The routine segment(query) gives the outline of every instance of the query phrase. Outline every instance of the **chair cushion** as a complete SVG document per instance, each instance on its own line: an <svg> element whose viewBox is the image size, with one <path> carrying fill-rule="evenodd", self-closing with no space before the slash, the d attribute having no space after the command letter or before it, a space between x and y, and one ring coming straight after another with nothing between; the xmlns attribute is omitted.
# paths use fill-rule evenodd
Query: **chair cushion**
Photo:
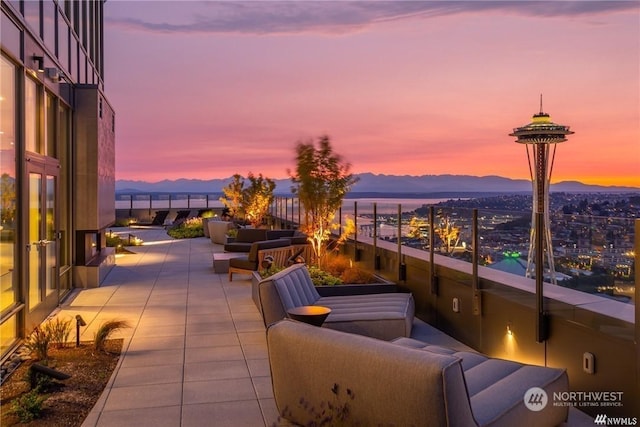
<svg viewBox="0 0 640 427"><path fill-rule="evenodd" d="M325 321L324 326L329 328L372 337L384 340L391 340L398 337L408 337L411 333L415 310L415 305L412 295L408 293L384 293L376 294L322 297L314 304L331 308L332 312Z"/></svg>
<svg viewBox="0 0 640 427"><path fill-rule="evenodd" d="M232 258L229 261L229 267L231 267L246 270L257 270L257 261L249 261L248 257L240 256L242 257Z"/></svg>
<svg viewBox="0 0 640 427"><path fill-rule="evenodd" d="M266 233L266 240L270 240L293 236L295 232L295 230L291 229L279 229L277 230L267 230Z"/></svg>
<svg viewBox="0 0 640 427"><path fill-rule="evenodd" d="M252 243L248 242L237 242L233 241L235 242L228 243L224 245L224 251L227 252L236 252L247 253L250 251Z"/></svg>
<svg viewBox="0 0 640 427"><path fill-rule="evenodd" d="M259 241L267 240L266 235L266 229L244 228L239 228L234 242L243 243L241 242L247 243L251 243Z"/></svg>
<svg viewBox="0 0 640 427"><path fill-rule="evenodd" d="M321 298L318 293L304 264L299 264L290 267L270 277L273 282L284 307L285 311L291 308L306 305L313 305Z"/></svg>
<svg viewBox="0 0 640 427"><path fill-rule="evenodd" d="M494 358L475 352L457 351L449 348L421 343L417 340L401 338L393 341L394 344L457 357L462 360L462 367L474 417L480 426L524 426L557 425L567 420L568 408L552 405L551 398L544 409L537 412L527 409L524 403L524 395L530 387L541 387L550 397L555 392L568 391L568 378L565 369L528 365L512 361Z"/></svg>

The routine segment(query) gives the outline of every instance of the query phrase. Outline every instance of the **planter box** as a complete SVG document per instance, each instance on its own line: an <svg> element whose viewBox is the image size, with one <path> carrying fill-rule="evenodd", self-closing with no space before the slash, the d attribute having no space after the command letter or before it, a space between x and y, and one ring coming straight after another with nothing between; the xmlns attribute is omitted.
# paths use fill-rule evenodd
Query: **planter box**
<svg viewBox="0 0 640 427"><path fill-rule="evenodd" d="M316 288L321 297L336 296L361 295L369 294L390 293L397 293L397 285L383 278L379 277L380 283L362 284L346 284L331 286L317 286ZM258 291L258 284L261 278L258 272L253 272L252 277L252 284L251 288L252 292L252 298L261 315L262 313Z"/></svg>
<svg viewBox="0 0 640 427"><path fill-rule="evenodd" d="M393 293L397 292L397 285L386 281L385 279L379 278L381 280L379 283L361 284L346 284L331 286L317 286L316 288L318 292L322 297L337 296L360 295L386 293Z"/></svg>

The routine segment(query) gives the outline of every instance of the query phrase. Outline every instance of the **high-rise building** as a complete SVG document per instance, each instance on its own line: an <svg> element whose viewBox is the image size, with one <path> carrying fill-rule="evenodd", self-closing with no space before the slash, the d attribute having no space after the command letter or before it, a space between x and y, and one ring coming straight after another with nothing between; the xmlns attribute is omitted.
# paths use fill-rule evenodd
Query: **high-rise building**
<svg viewBox="0 0 640 427"><path fill-rule="evenodd" d="M73 288L97 286L114 263L114 256L105 245L105 230L115 219L113 200L115 192L115 114L105 95L103 41L103 0L40 0L1 0L0 117L0 311L1 315L0 352L3 357L56 307Z"/></svg>
<svg viewBox="0 0 640 427"><path fill-rule="evenodd" d="M541 95L540 102L540 112L533 115L532 122L516 129L509 135L517 137L516 143L525 144L533 190L532 219L531 221L530 240L526 271L526 277L536 277L536 264L539 269L552 283L557 284L553 255L553 248L550 230L549 205L549 189L557 144L566 141L566 135L573 134L567 126L557 124L552 122L549 115L543 112Z"/></svg>

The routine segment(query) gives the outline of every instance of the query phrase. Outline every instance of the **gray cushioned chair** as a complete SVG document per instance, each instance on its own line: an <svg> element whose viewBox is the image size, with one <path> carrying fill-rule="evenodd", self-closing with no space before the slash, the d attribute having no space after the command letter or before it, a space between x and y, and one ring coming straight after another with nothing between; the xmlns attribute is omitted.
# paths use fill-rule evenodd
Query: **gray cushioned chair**
<svg viewBox="0 0 640 427"><path fill-rule="evenodd" d="M412 295L408 293L383 293L379 294L321 297L315 287L304 264L296 264L274 275L264 279L258 285L258 293L261 304L263 319L266 325L288 317L287 310L295 307L309 305L327 306L332 310L324 323L324 327L386 340L410 336L414 317L415 307Z"/></svg>

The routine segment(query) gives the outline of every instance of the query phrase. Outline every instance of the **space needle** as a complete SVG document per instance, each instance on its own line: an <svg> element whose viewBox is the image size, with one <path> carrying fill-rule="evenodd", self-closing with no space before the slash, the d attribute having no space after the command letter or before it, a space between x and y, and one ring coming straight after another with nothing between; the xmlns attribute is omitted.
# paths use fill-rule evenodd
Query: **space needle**
<svg viewBox="0 0 640 427"><path fill-rule="evenodd" d="M575 133L570 131L568 126L553 123L548 114L542 111L542 94L540 100L540 112L533 115L531 123L514 129L509 135L517 137L516 142L526 146L533 191L532 219L531 224L529 249L525 277L534 277L542 281L546 269L546 274L553 284L557 284L553 255L553 249L549 224L549 188L557 144L568 140L566 136Z"/></svg>

